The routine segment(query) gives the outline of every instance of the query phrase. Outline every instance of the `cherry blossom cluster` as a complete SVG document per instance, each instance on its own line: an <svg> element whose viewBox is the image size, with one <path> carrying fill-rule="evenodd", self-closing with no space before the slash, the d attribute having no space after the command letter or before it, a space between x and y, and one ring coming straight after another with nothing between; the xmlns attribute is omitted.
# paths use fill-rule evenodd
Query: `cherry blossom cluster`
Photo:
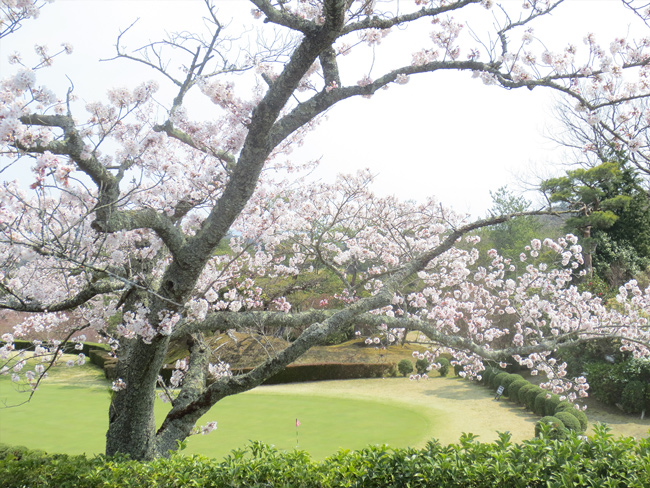
<svg viewBox="0 0 650 488"><path fill-rule="evenodd" d="M206 424L201 426L196 427L192 430L191 435L198 435L196 434L206 435L218 428L217 427L217 422L215 421L211 421Z"/></svg>

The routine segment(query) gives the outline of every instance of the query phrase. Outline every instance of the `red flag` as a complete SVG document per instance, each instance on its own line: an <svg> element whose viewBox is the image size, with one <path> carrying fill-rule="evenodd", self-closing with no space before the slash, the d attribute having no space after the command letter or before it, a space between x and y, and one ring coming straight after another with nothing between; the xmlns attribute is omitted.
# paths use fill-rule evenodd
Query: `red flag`
<svg viewBox="0 0 650 488"><path fill-rule="evenodd" d="M297 418L296 420L296 427L299 427L301 424L299 420Z"/></svg>

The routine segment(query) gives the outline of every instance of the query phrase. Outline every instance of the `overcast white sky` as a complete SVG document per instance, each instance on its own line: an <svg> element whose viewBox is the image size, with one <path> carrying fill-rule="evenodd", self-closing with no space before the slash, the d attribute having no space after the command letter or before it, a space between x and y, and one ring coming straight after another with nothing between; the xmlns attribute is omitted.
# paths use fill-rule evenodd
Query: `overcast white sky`
<svg viewBox="0 0 650 488"><path fill-rule="evenodd" d="M554 130L554 94L541 89L508 91L494 87L487 87L467 74L438 73L411 79L408 85L394 87L371 98L347 101L333 109L324 123L307 138L305 146L294 154L301 158L323 158L319 177L330 179L335 173L370 167L377 176L375 188L381 194L391 193L405 199L421 200L431 195L458 211L483 216L491 205L490 193L504 184L518 190L516 175L532 178L533 171L548 171L548 165L563 163L563 154L544 134ZM76 94L87 101L99 98L111 86L134 86L152 76L122 62L98 63L99 59L113 56L116 34L137 18L141 18L128 44L135 48L142 41L159 39L165 31L192 29L204 14L203 2L196 0L132 0L128 1L58 0L44 8L40 20L27 22L18 33L3 40L0 46L0 69L5 75L12 67L6 63L7 56L15 51L31 52L35 43L50 45L53 49L65 41L74 45L74 55L58 60L47 83L63 95L69 83L62 75L67 74L74 81ZM622 8L618 0L569 0L535 30L550 45L563 46L571 42L581 47L584 34L592 31L605 48L614 37L625 37L634 18ZM219 7L241 17L252 7L244 0L216 0ZM409 57L414 48L404 46Z"/></svg>

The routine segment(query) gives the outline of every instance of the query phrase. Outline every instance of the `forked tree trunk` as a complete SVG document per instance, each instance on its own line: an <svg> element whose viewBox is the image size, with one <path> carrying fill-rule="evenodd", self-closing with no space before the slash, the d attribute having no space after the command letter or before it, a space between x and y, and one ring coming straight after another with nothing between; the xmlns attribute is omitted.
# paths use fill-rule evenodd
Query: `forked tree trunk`
<svg viewBox="0 0 650 488"><path fill-rule="evenodd" d="M106 455L112 455L117 453L128 454L132 459L149 460L167 454L158 452L156 444L156 429L154 413L157 379L164 362L169 338L158 335L150 344L146 344L140 339L129 340L125 345L123 341L118 352L117 377L127 384L123 390L114 392L109 411L109 424L106 445Z"/></svg>

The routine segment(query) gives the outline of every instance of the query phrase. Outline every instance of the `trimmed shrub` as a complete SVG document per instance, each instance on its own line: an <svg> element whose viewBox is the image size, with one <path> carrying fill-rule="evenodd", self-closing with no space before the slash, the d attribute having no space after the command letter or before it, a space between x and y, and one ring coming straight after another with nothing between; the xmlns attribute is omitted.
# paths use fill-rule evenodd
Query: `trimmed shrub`
<svg viewBox="0 0 650 488"><path fill-rule="evenodd" d="M526 385L531 384L524 379L518 379L509 384L506 393L510 400L514 402L518 402L518 393L520 389Z"/></svg>
<svg viewBox="0 0 650 488"><path fill-rule="evenodd" d="M585 432L587 428L588 424L588 419L586 414L582 410L576 409L574 405L566 401L562 401L556 408L555 413L564 412L570 413L572 415L580 422L580 426L581 432Z"/></svg>
<svg viewBox="0 0 650 488"><path fill-rule="evenodd" d="M509 373L505 378L506 379L503 379L501 384L504 386L506 393L508 390L510 385L514 382L518 380L523 380L525 379L521 376L522 375Z"/></svg>
<svg viewBox="0 0 650 488"><path fill-rule="evenodd" d="M647 386L644 382L637 380L628 382L621 394L620 403L624 412L629 413L641 413L646 407L646 392Z"/></svg>
<svg viewBox="0 0 650 488"><path fill-rule="evenodd" d="M535 437L539 437L543 433L546 438L559 440L566 439L569 433L561 420L553 416L544 416L535 424ZM543 425L547 425L546 429L543 428Z"/></svg>
<svg viewBox="0 0 650 488"><path fill-rule="evenodd" d="M427 359L418 359L415 364L415 370L416 368L418 374L422 375L427 373L427 368L429 367L429 363Z"/></svg>
<svg viewBox="0 0 650 488"><path fill-rule="evenodd" d="M457 376L462 372L464 371L464 366L458 363L453 365L454 373Z"/></svg>
<svg viewBox="0 0 650 488"><path fill-rule="evenodd" d="M491 378L499 372L499 371L494 368L490 366L488 366L482 373L482 378L481 383L487 386L490 386L491 382Z"/></svg>
<svg viewBox="0 0 650 488"><path fill-rule="evenodd" d="M527 384L520 387L517 393L517 403L518 403L523 406L526 406L526 396L528 392L536 387L537 386L529 382L527 382Z"/></svg>
<svg viewBox="0 0 650 488"><path fill-rule="evenodd" d="M552 416L555 414L557 406L561 403L560 397L559 396L555 394L551 394L551 397L546 400L545 406L545 410L544 415L548 416Z"/></svg>
<svg viewBox="0 0 650 488"><path fill-rule="evenodd" d="M535 400L537 396L541 393L547 393L538 386L535 385L534 387L526 392L526 407L531 411L535 411Z"/></svg>
<svg viewBox="0 0 650 488"><path fill-rule="evenodd" d="M440 376L445 377L448 375L450 367L450 363L448 359L443 357L439 357L441 358L438 358L438 363L440 364L440 368L438 370Z"/></svg>
<svg viewBox="0 0 650 488"><path fill-rule="evenodd" d="M581 432L585 432L587 430L588 424L588 418L584 411L576 409L577 408L572 408L572 410L568 411L570 413L576 417L580 423L581 428Z"/></svg>
<svg viewBox="0 0 650 488"><path fill-rule="evenodd" d="M492 377L490 385L491 385L492 389L496 390L498 387L503 385L503 381L508 377L509 373L503 372L501 372Z"/></svg>
<svg viewBox="0 0 650 488"><path fill-rule="evenodd" d="M408 359L403 359L398 363L397 368L400 374L404 376L413 372L413 366L412 362Z"/></svg>
<svg viewBox="0 0 650 488"><path fill-rule="evenodd" d="M579 420L574 416L570 413L566 411L562 411L555 414L554 417L562 421L562 422L567 429L574 432L581 433L583 432Z"/></svg>
<svg viewBox="0 0 650 488"><path fill-rule="evenodd" d="M545 416L546 408L546 404L548 400L547 396L549 395L549 391L543 390L535 397L534 401L533 410L536 414L541 416Z"/></svg>
<svg viewBox="0 0 650 488"><path fill-rule="evenodd" d="M329 380L368 378L379 378L394 375L397 370L395 363L315 363L311 364L306 364L290 365L275 375L265 381L264 384L279 384L299 382ZM172 369L168 368L163 368L160 373L167 382L171 376ZM250 372L253 368L242 368L232 372L234 375Z"/></svg>

